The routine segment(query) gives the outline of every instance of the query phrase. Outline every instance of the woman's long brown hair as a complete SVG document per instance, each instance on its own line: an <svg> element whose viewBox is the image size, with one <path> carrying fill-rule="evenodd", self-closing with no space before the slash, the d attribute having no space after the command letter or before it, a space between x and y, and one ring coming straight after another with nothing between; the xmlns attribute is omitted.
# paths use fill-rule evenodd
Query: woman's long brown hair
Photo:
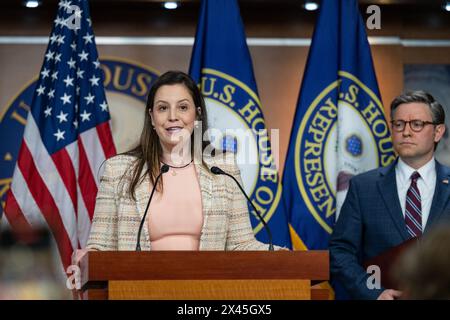
<svg viewBox="0 0 450 320"><path fill-rule="evenodd" d="M131 168L131 182L127 191L131 198L136 201L135 190L148 174L153 186L160 171L160 159L162 159L162 148L157 133L152 127L150 113L153 109L155 95L157 91L161 86L168 85L183 84L189 91L195 105L197 120L202 122L202 150L210 144L209 141L203 141L207 128L207 116L205 103L202 95L198 87L190 76L183 72L179 71L168 71L159 77L154 83L149 92L145 112L144 126L140 137L140 141L138 146L124 154L135 157L136 159ZM194 133L191 136L191 154L194 158ZM157 190L162 192L162 176L157 185ZM143 173L145 163L148 169ZM206 167L204 162L202 156L202 164Z"/></svg>

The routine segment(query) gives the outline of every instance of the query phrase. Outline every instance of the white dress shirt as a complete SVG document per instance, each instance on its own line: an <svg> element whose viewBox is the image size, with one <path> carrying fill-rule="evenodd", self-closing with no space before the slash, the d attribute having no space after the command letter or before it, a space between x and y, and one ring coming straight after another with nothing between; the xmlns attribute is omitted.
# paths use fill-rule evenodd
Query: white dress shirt
<svg viewBox="0 0 450 320"><path fill-rule="evenodd" d="M434 156L429 162L417 170L409 166L408 166L400 157L396 166L396 179L398 196L402 210L403 216L405 218L405 211L406 195L411 183L410 177L415 171L419 172L420 176L417 181L417 186L419 190L421 198L422 216L422 231L424 230L428 219L435 190L436 180L435 160Z"/></svg>

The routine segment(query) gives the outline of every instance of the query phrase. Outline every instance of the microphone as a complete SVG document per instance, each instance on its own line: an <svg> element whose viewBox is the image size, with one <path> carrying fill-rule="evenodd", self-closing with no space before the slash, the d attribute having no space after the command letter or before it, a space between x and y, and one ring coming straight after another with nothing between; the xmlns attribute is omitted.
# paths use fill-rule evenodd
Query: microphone
<svg viewBox="0 0 450 320"><path fill-rule="evenodd" d="M144 215L143 216L139 227L138 234L137 238L136 251L141 251L140 241L142 229L145 221L149 206L154 193L156 189L157 183L161 176L165 173L169 171L169 166L165 163L161 168L159 174L156 179L154 184L152 190L149 200L148 200Z"/></svg>
<svg viewBox="0 0 450 320"><path fill-rule="evenodd" d="M238 186L241 191L244 195L255 211L256 214L266 230L268 236L269 246L269 251L273 251L274 249L272 239L272 235L269 227L256 208L242 187L236 178L232 175L224 171L218 167L217 166L213 166L212 168L211 166L211 172L216 175L225 175L233 179Z"/></svg>

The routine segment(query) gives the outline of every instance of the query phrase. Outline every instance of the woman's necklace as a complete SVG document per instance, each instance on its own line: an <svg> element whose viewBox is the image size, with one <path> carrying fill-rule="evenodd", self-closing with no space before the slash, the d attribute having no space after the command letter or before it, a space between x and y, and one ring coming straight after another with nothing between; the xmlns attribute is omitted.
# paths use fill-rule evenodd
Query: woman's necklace
<svg viewBox="0 0 450 320"><path fill-rule="evenodd" d="M185 165L181 166L173 166L165 163L165 162L162 161L160 162L172 169L181 169L185 168L190 165L193 161L193 158L190 162ZM172 174L172 176L176 176L176 170L170 170Z"/></svg>

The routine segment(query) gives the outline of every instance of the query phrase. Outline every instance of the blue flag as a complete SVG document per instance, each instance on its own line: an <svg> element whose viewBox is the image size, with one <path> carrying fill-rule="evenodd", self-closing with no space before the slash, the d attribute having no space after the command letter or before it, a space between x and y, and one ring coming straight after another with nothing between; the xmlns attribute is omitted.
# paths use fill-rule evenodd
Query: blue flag
<svg viewBox="0 0 450 320"><path fill-rule="evenodd" d="M210 139L215 147L235 153L245 190L272 231L274 244L291 247L287 218L281 202L281 187L271 150L253 71L252 64L238 5L236 0L216 0L214 1L202 1L200 14L190 67L190 74L200 86L207 105L209 121L209 127L218 130L211 130ZM257 238L261 241L267 242L267 234L249 204L252 225Z"/></svg>
<svg viewBox="0 0 450 320"><path fill-rule="evenodd" d="M394 160L394 156L390 134L380 96L364 24L358 10L357 0L323 0L312 41L298 101L283 177L283 198L288 211L294 247L304 249L327 249L329 238L348 188L348 181L352 176L380 166L386 166Z"/></svg>

